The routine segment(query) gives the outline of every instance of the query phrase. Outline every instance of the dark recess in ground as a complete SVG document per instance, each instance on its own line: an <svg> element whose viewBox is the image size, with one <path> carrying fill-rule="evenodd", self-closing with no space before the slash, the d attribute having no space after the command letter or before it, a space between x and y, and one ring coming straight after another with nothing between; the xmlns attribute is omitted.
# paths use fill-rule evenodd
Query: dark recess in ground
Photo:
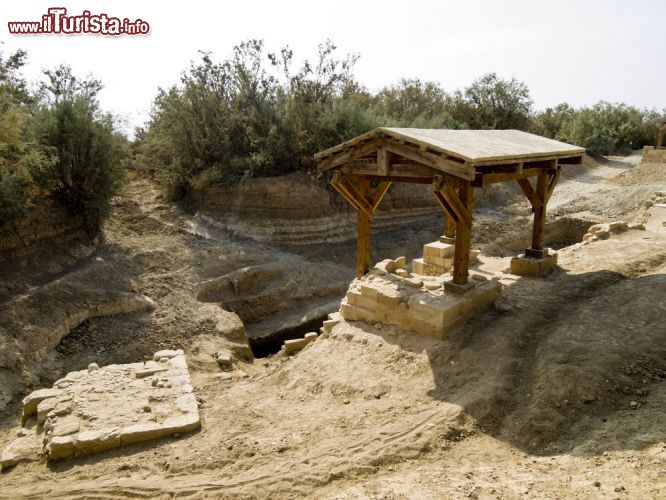
<svg viewBox="0 0 666 500"><path fill-rule="evenodd" d="M253 352L255 358L263 358L279 352L285 340L289 340L304 337L307 332L318 332L329 315L322 315L306 322L300 324L296 326L284 328L273 332L269 335L258 337L249 337L248 342Z"/></svg>

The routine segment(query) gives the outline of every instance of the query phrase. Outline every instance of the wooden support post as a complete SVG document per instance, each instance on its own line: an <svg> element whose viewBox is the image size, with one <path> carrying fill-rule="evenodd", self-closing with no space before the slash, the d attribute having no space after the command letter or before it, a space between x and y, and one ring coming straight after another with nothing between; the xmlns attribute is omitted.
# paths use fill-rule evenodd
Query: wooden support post
<svg viewBox="0 0 666 500"><path fill-rule="evenodd" d="M447 214L445 217L445 231L444 235L447 239L452 240L455 238L456 232L456 223L452 216Z"/></svg>
<svg viewBox="0 0 666 500"><path fill-rule="evenodd" d="M336 171L331 182L333 186L357 211L357 247L356 270L357 277L360 278L369 271L371 255L370 234L371 220L374 213L392 183L386 180L379 182L375 189L371 193L371 180L367 178L356 179L355 183L345 176Z"/></svg>
<svg viewBox="0 0 666 500"><path fill-rule="evenodd" d="M546 205L545 205L548 188L549 175L545 172L540 172L537 177L535 194L540 203L538 206L534 207L534 217L531 248L535 250L543 250L543 236L546 219Z"/></svg>
<svg viewBox="0 0 666 500"><path fill-rule="evenodd" d="M552 169L542 170L538 173L536 180L536 188L533 188L528 179L519 179L518 182L524 193L530 202L534 216L531 247L525 250L525 255L529 257L539 258L543 258L547 256L547 250L543 246L547 204L551 197L560 175L561 168L554 160Z"/></svg>
<svg viewBox="0 0 666 500"><path fill-rule="evenodd" d="M359 210L357 222L357 246L356 269L356 274L357 278L361 278L369 271L370 261L370 253L371 247L370 236L371 218L364 210ZM367 199L367 195L369 190L370 181L359 181L359 194Z"/></svg>
<svg viewBox="0 0 666 500"><path fill-rule="evenodd" d="M473 203L473 189L470 181L462 181L458 190L456 204L460 206L459 210L463 213L457 218L456 227L453 276L452 283L463 289L467 284L469 261L469 257L471 246L471 234ZM452 188L448 193L455 192Z"/></svg>
<svg viewBox="0 0 666 500"><path fill-rule="evenodd" d="M666 124L663 124L659 129L655 145L655 149L661 149L663 145L663 140L664 134L666 131Z"/></svg>

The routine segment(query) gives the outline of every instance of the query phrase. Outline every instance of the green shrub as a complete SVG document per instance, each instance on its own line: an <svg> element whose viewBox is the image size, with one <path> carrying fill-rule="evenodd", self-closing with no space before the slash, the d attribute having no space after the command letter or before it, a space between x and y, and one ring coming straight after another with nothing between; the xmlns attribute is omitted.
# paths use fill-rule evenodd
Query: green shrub
<svg viewBox="0 0 666 500"><path fill-rule="evenodd" d="M66 208L73 214L82 218L89 233L94 236L99 230L102 219L108 214L110 198L118 191L124 178L124 159L126 155L126 140L115 132L111 116L99 114L95 102L83 95L63 96L54 105L42 109L38 116L37 132L44 145L53 149L56 158L51 165L41 170L37 181L44 190L51 193L57 202Z"/></svg>
<svg viewBox="0 0 666 500"><path fill-rule="evenodd" d="M605 155L620 153L624 154L632 150L639 149L648 144L652 144L656 135L657 127L653 120L659 115L654 110L643 110L624 104L613 104L602 101L591 107L585 107L575 110L567 104L561 104L554 108L549 108L535 116L533 122L533 129L536 133L581 146L586 148L592 153Z"/></svg>

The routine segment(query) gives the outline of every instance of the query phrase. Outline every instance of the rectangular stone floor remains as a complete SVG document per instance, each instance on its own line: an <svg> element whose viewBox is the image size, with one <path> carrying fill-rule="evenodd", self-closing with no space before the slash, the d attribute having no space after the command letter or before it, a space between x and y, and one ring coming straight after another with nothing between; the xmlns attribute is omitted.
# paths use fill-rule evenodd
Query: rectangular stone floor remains
<svg viewBox="0 0 666 500"><path fill-rule="evenodd" d="M72 372L54 383L53 387L35 391L23 399L22 426L18 438L7 446L0 456L0 466L9 467L21 460L34 460L44 453L49 460L57 460L104 451L133 443L170 436L195 430L200 427L198 404L192 389L188 368L183 351L164 350L155 353L153 360L137 363L99 367L94 363L85 370Z"/></svg>

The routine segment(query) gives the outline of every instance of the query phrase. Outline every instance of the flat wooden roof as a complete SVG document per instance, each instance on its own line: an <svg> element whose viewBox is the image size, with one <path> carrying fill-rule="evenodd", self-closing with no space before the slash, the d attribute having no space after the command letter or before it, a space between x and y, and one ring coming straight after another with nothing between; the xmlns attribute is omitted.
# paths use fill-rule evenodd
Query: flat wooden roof
<svg viewBox="0 0 666 500"><path fill-rule="evenodd" d="M438 129L396 128L378 128L314 155L318 162L323 159L354 147L373 138L387 137L424 149L436 151L465 162L471 166L488 162L510 163L516 161L564 158L582 156L586 149L518 130L460 130Z"/></svg>

